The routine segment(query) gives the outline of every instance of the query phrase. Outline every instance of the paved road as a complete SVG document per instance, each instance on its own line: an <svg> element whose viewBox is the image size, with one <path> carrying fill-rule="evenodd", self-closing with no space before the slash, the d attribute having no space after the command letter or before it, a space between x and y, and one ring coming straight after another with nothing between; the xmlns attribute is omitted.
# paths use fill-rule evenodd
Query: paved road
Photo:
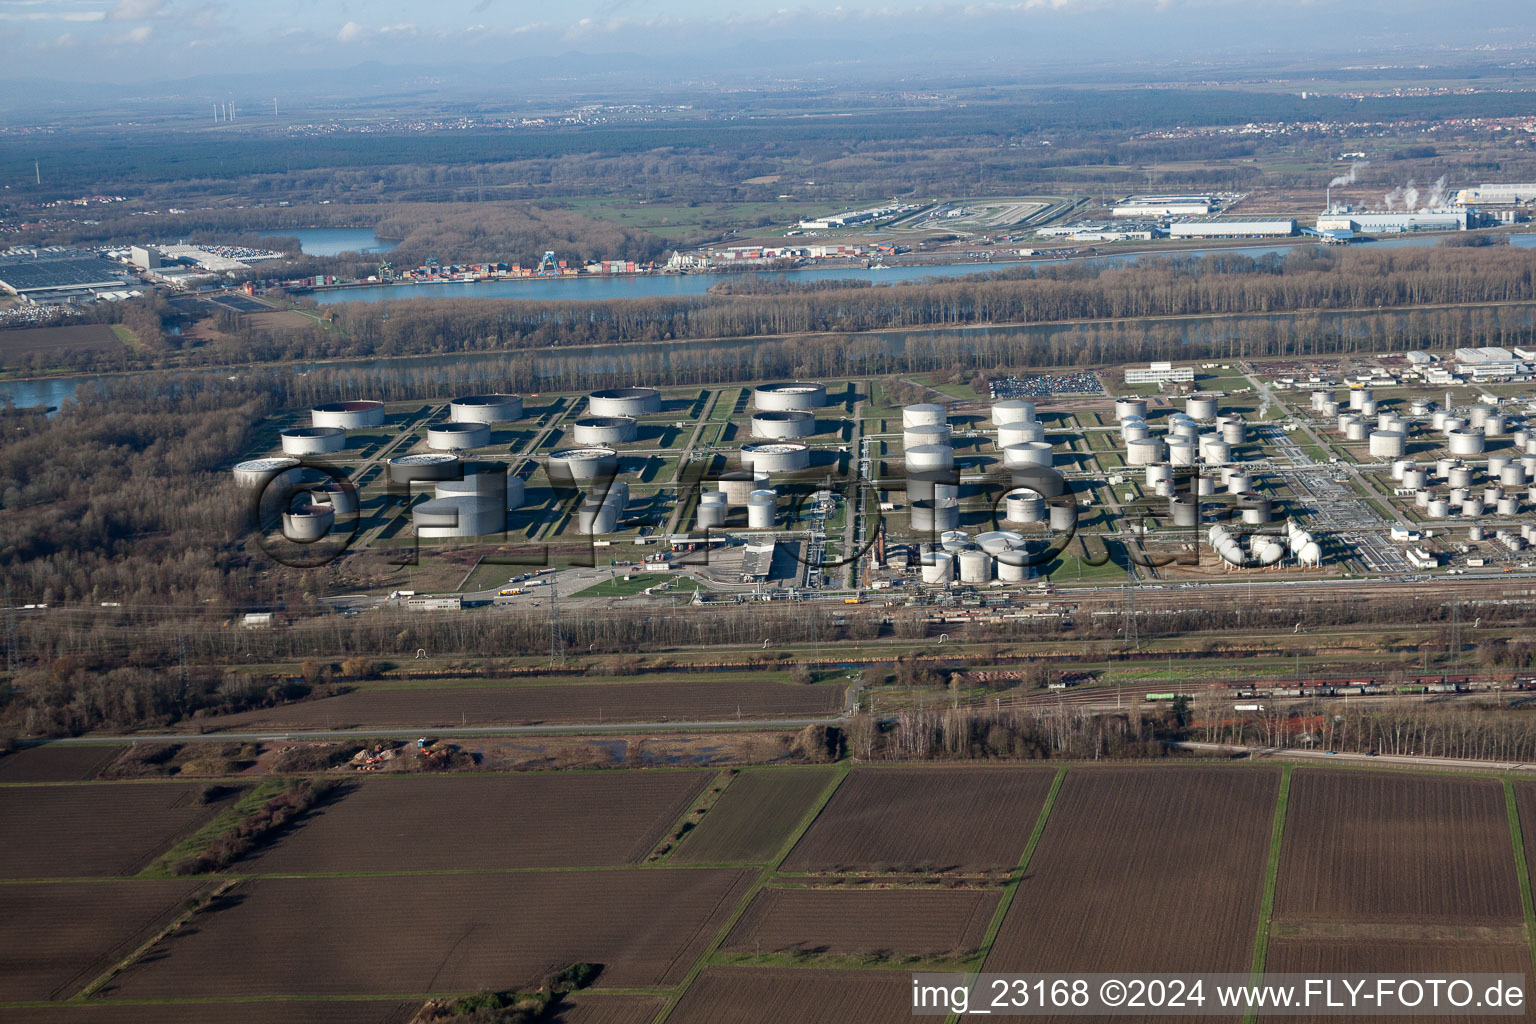
<svg viewBox="0 0 1536 1024"><path fill-rule="evenodd" d="M1536 771L1536 764L1512 762L1446 758L1417 755L1374 755L1348 752L1330 753L1326 751L1192 742L1170 743L1172 748L1207 753L1235 754L1244 752L1253 757L1267 756L1302 759L1313 761L1385 764L1498 771Z"/></svg>

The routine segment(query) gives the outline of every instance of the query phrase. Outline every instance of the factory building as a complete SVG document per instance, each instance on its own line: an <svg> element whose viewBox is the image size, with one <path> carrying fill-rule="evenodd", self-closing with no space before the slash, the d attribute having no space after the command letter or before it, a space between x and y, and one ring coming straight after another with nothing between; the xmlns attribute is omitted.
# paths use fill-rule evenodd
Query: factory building
<svg viewBox="0 0 1536 1024"><path fill-rule="evenodd" d="M95 298L98 292L124 290L130 282L130 274L125 268L90 252L64 247L15 248L0 253L0 290L35 303L46 304L81 298Z"/></svg>
<svg viewBox="0 0 1536 1024"><path fill-rule="evenodd" d="M1273 220L1215 220L1175 222L1168 228L1169 238L1231 238L1254 237L1287 237L1297 234L1297 222L1293 219L1277 219Z"/></svg>
<svg viewBox="0 0 1536 1024"><path fill-rule="evenodd" d="M1179 195L1146 195L1130 197L1113 208L1113 216L1120 218L1150 218L1172 216L1207 216L1214 210L1215 202L1211 196Z"/></svg>
<svg viewBox="0 0 1536 1024"><path fill-rule="evenodd" d="M1480 185L1463 188L1454 194L1453 203L1458 206L1516 205L1529 203L1536 199L1536 183L1485 183Z"/></svg>
<svg viewBox="0 0 1536 1024"><path fill-rule="evenodd" d="M1125 372L1125 380L1127 384L1158 384L1168 382L1192 382L1194 378L1194 367L1173 367L1170 362L1152 362L1146 369L1136 368L1128 368Z"/></svg>
<svg viewBox="0 0 1536 1024"><path fill-rule="evenodd" d="M1400 213L1376 213L1345 211L1320 214L1316 222L1318 232L1337 231L1350 231L1366 234L1390 234L1423 231L1439 231L1466 230L1469 225L1469 214L1465 211L1441 210Z"/></svg>
<svg viewBox="0 0 1536 1024"><path fill-rule="evenodd" d="M1508 348L1490 346L1486 347L1463 347L1456 350L1454 357L1457 372L1471 381L1504 380L1525 375L1530 371L1528 365L1522 362Z"/></svg>

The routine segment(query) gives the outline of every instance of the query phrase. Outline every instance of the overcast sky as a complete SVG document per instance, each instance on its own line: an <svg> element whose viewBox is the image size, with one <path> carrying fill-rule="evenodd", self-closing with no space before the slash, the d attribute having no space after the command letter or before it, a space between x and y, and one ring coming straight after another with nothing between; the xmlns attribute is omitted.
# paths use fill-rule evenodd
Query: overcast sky
<svg viewBox="0 0 1536 1024"><path fill-rule="evenodd" d="M926 58L978 56L1059 63L1076 55L1101 60L1121 55L1154 59L1320 50L1365 58L1401 49L1488 44L1528 47L1536 40L1536 5L1529 0L1484 0L1463 9L1425 0L1030 0L952 4L918 0L857 0L789 5L715 0L273 0L258 3L218 0L0 0L0 32L6 40L3 76L36 75L62 79L155 81L218 72L347 67L364 61L457 65L566 53L632 52L687 68L688 58L739 52L793 67L807 60L887 61L894 76L924 69Z"/></svg>

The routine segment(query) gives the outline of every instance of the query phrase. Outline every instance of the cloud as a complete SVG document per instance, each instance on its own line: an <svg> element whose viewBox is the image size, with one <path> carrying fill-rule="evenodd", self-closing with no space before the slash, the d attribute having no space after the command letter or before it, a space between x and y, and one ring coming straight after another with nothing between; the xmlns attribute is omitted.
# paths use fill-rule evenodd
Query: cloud
<svg viewBox="0 0 1536 1024"><path fill-rule="evenodd" d="M53 21L76 22L95 22L105 20L105 11L16 11L0 10L0 21Z"/></svg>
<svg viewBox="0 0 1536 1024"><path fill-rule="evenodd" d="M338 42L349 43L360 41L366 34L366 28L354 21L347 21L337 33L336 38Z"/></svg>
<svg viewBox="0 0 1536 1024"><path fill-rule="evenodd" d="M132 29L122 36L122 42L136 45L145 43L149 40L153 32L153 27L148 25L142 25Z"/></svg>
<svg viewBox="0 0 1536 1024"><path fill-rule="evenodd" d="M165 7L164 0L120 0L107 12L106 19L113 21L138 21L162 16Z"/></svg>

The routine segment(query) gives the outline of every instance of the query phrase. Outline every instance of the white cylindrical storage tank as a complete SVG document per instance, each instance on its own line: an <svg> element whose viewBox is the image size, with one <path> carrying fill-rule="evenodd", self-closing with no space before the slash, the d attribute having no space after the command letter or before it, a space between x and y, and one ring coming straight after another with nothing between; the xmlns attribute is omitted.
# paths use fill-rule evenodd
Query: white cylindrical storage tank
<svg viewBox="0 0 1536 1024"><path fill-rule="evenodd" d="M1434 498L1429 501L1426 507L1427 515L1431 518L1442 519L1448 517L1450 509L1449 502L1442 498Z"/></svg>
<svg viewBox="0 0 1536 1024"><path fill-rule="evenodd" d="M921 425L932 425L943 424L947 422L947 410L944 405L935 403L922 403L905 406L902 411L903 429Z"/></svg>
<svg viewBox="0 0 1536 1024"><path fill-rule="evenodd" d="M1427 481L1427 474L1425 469L1416 468L1405 470L1402 482L1404 487L1417 489L1424 487Z"/></svg>
<svg viewBox="0 0 1536 1024"><path fill-rule="evenodd" d="M1160 463L1147 466L1145 470L1145 481L1148 486L1154 486L1160 482L1171 481L1173 477L1173 469L1170 463Z"/></svg>
<svg viewBox="0 0 1536 1024"><path fill-rule="evenodd" d="M1174 482L1170 479L1162 479L1152 485L1154 495L1158 497L1172 497L1175 492Z"/></svg>
<svg viewBox="0 0 1536 1024"><path fill-rule="evenodd" d="M1518 449L1523 450L1527 444L1531 439L1532 435L1529 429L1522 428L1513 432L1511 439L1513 445Z"/></svg>
<svg viewBox="0 0 1536 1024"><path fill-rule="evenodd" d="M1200 431L1198 425L1192 421L1173 423L1168 432L1168 440L1181 439L1197 443Z"/></svg>
<svg viewBox="0 0 1536 1024"><path fill-rule="evenodd" d="M338 452L346 447L346 431L338 427L293 427L281 431L280 436L282 449L285 455L298 456L328 454Z"/></svg>
<svg viewBox="0 0 1536 1024"><path fill-rule="evenodd" d="M1487 476L1491 479L1498 479L1504 468L1511 464L1513 460L1509 455L1496 454L1488 456L1486 467Z"/></svg>
<svg viewBox="0 0 1536 1024"><path fill-rule="evenodd" d="M1455 416L1446 416L1441 433L1448 434L1454 431L1466 429L1468 424L1463 417Z"/></svg>
<svg viewBox="0 0 1536 1024"><path fill-rule="evenodd" d="M1377 415L1376 429L1381 430L1396 430L1401 429L1401 420L1394 413L1384 412Z"/></svg>
<svg viewBox="0 0 1536 1024"><path fill-rule="evenodd" d="M1323 411L1324 407L1331 399L1331 392L1320 390L1314 390L1311 394L1311 407L1313 411L1318 412Z"/></svg>
<svg viewBox="0 0 1536 1024"><path fill-rule="evenodd" d="M795 472L809 468L811 460L811 449L804 444L765 442L745 445L739 451L739 460L743 469L770 474L774 473Z"/></svg>
<svg viewBox="0 0 1536 1024"><path fill-rule="evenodd" d="M909 449L926 445L937 445L950 446L951 428L947 423L918 425L903 429L903 448Z"/></svg>
<svg viewBox="0 0 1536 1024"><path fill-rule="evenodd" d="M1222 440L1231 445L1240 445L1246 442L1246 424L1240 419L1233 419L1223 424L1220 431Z"/></svg>
<svg viewBox="0 0 1536 1024"><path fill-rule="evenodd" d="M1449 485L1454 488L1465 488L1470 487L1473 481L1473 472L1470 467L1458 465L1451 469L1446 478Z"/></svg>
<svg viewBox="0 0 1536 1024"><path fill-rule="evenodd" d="M799 410L770 410L756 413L751 417L751 433L753 437L771 440L784 440L801 438L813 435L816 429L815 413Z"/></svg>
<svg viewBox="0 0 1536 1024"><path fill-rule="evenodd" d="M359 512L359 493L357 488L349 482L330 480L311 493L321 502L329 505L335 517L353 516Z"/></svg>
<svg viewBox="0 0 1536 1024"><path fill-rule="evenodd" d="M1019 551L1011 551L997 555L996 572L999 580L1012 583L1025 581L1030 577L1032 566L1028 564L1028 555Z"/></svg>
<svg viewBox="0 0 1536 1024"><path fill-rule="evenodd" d="M599 500L590 495L576 509L576 531L582 535L599 535L615 532L624 507L619 501Z"/></svg>
<svg viewBox="0 0 1536 1024"><path fill-rule="evenodd" d="M334 522L334 511L329 504L311 504L284 512L282 516L282 534L288 540L297 543L312 543L321 539L329 533Z"/></svg>
<svg viewBox="0 0 1536 1024"><path fill-rule="evenodd" d="M1434 492L1426 489L1417 491L1414 497L1416 506L1423 508L1427 508L1429 502L1434 496Z"/></svg>
<svg viewBox="0 0 1536 1024"><path fill-rule="evenodd" d="M756 490L749 495L747 503L747 525L749 529L770 529L775 525L777 505L777 492L770 490Z"/></svg>
<svg viewBox="0 0 1536 1024"><path fill-rule="evenodd" d="M1196 464L1198 448L1196 443L1186 438L1178 438L1167 441L1170 463L1176 467L1191 467Z"/></svg>
<svg viewBox="0 0 1536 1024"><path fill-rule="evenodd" d="M1431 426L1434 431L1443 431L1446 423L1451 415L1450 411L1445 409L1435 409L1431 414Z"/></svg>
<svg viewBox="0 0 1536 1024"><path fill-rule="evenodd" d="M1366 427L1364 421L1356 420L1347 424L1344 431L1346 440L1355 441L1365 440L1366 436Z"/></svg>
<svg viewBox="0 0 1536 1024"><path fill-rule="evenodd" d="M573 440L578 445L607 446L632 442L636 439L638 427L635 419L624 416L586 416L573 421Z"/></svg>
<svg viewBox="0 0 1536 1024"><path fill-rule="evenodd" d="M519 420L523 417L523 400L521 396L508 394L489 394L460 397L450 403L449 413L451 422L468 422L494 424Z"/></svg>
<svg viewBox="0 0 1536 1024"><path fill-rule="evenodd" d="M635 418L660 412L660 392L652 388L638 387L625 387L599 390L591 393L588 400L588 414L594 416Z"/></svg>
<svg viewBox="0 0 1536 1024"><path fill-rule="evenodd" d="M1242 498L1236 503L1241 514L1242 522L1247 525L1259 525L1269 523L1272 519L1272 504L1269 498L1264 496L1255 495Z"/></svg>
<svg viewBox="0 0 1536 1024"><path fill-rule="evenodd" d="M430 449L441 451L467 450L483 447L490 443L490 425L471 421L462 423L442 423L429 426L427 433L427 444Z"/></svg>
<svg viewBox="0 0 1536 1024"><path fill-rule="evenodd" d="M444 453L422 453L391 458L387 463L390 481L397 484L408 484L422 482L432 482L451 479L462 475L460 459L456 456Z"/></svg>
<svg viewBox="0 0 1536 1024"><path fill-rule="evenodd" d="M1337 432L1344 433L1349 428L1351 424L1358 424L1363 422L1359 416L1349 413L1341 413L1337 418Z"/></svg>
<svg viewBox="0 0 1536 1024"><path fill-rule="evenodd" d="M1468 530L1468 540L1474 542L1479 542L1485 540L1486 532L1483 526L1477 525L1471 525Z"/></svg>
<svg viewBox="0 0 1536 1024"><path fill-rule="evenodd" d="M729 505L738 507L746 504L751 493L755 490L767 489L768 477L766 473L740 472L728 472L720 475L717 484L719 492L724 494Z"/></svg>
<svg viewBox="0 0 1536 1024"><path fill-rule="evenodd" d="M1525 473L1528 478L1536 478L1536 455L1526 455L1521 457L1520 464Z"/></svg>
<svg viewBox="0 0 1536 1024"><path fill-rule="evenodd" d="M457 538L482 536L503 532L506 522L506 512L501 499L465 495L445 498L434 498L415 505L412 510L412 518L417 536L423 538Z"/></svg>
<svg viewBox="0 0 1536 1024"><path fill-rule="evenodd" d="M728 506L723 502L705 502L701 501L698 505L696 513L697 526L701 529L719 528L725 526L728 510Z"/></svg>
<svg viewBox="0 0 1536 1024"><path fill-rule="evenodd" d="M907 474L906 483L908 501L923 499L957 499L959 495L959 473L952 469L942 470L928 470Z"/></svg>
<svg viewBox="0 0 1536 1024"><path fill-rule="evenodd" d="M908 473L936 470L951 469L954 465L954 450L946 445L920 445L906 450L904 454L906 469Z"/></svg>
<svg viewBox="0 0 1536 1024"><path fill-rule="evenodd" d="M233 468L233 475L237 485L246 490L259 490L266 487L270 481L300 466L299 460L287 457L271 457L245 461L238 464Z"/></svg>
<svg viewBox="0 0 1536 1024"><path fill-rule="evenodd" d="M1369 452L1373 457L1382 458L1398 458L1404 455L1406 448L1406 437L1401 431L1378 430L1371 433L1369 441Z"/></svg>
<svg viewBox="0 0 1536 1024"><path fill-rule="evenodd" d="M1202 474L1196 478L1196 492L1197 496L1213 496L1216 492L1216 483L1215 479L1207 475Z"/></svg>
<svg viewBox="0 0 1536 1024"><path fill-rule="evenodd" d="M1005 521L1022 524L1046 521L1045 499L1038 493L1025 488L1019 488L1007 492L1004 497Z"/></svg>
<svg viewBox="0 0 1536 1024"><path fill-rule="evenodd" d="M1374 401L1374 391L1369 388L1352 388L1350 394L1350 408L1360 410L1368 402Z"/></svg>
<svg viewBox="0 0 1536 1024"><path fill-rule="evenodd" d="M1448 493L1448 501L1454 506L1459 506L1471 496L1471 492L1469 488L1463 487L1452 487Z"/></svg>
<svg viewBox="0 0 1536 1024"><path fill-rule="evenodd" d="M462 470L462 478L455 480L444 480L436 482L433 489L435 498L445 498L463 496L471 496L498 499L504 498L508 489L507 480L517 478L505 478L497 472L480 471L480 467L466 466Z"/></svg>
<svg viewBox="0 0 1536 1024"><path fill-rule="evenodd" d="M1227 442L1214 438L1210 435L1203 435L1201 443L1201 455L1206 464L1217 465L1222 465L1232 462L1231 447Z"/></svg>
<svg viewBox="0 0 1536 1024"><path fill-rule="evenodd" d="M1036 419L1036 408L1033 402L1020 399L1010 399L994 402L991 407L991 418L994 426L1017 422L1032 421Z"/></svg>
<svg viewBox="0 0 1536 1024"><path fill-rule="evenodd" d="M1402 458L1394 461L1391 468L1391 475L1394 480L1401 481L1408 469L1415 468L1415 464L1410 459Z"/></svg>
<svg viewBox="0 0 1536 1024"><path fill-rule="evenodd" d="M1030 467L1051 467L1054 458L1052 445L1043 441L1038 441L1009 446L1002 450L1004 468L1015 469Z"/></svg>
<svg viewBox="0 0 1536 1024"><path fill-rule="evenodd" d="M1166 461L1165 444L1161 438L1150 437L1127 442L1126 449L1127 455L1126 464L1133 466L1146 466Z"/></svg>
<svg viewBox="0 0 1536 1024"><path fill-rule="evenodd" d="M1078 520L1076 504L1057 504L1048 506L1047 520L1051 530L1061 532L1072 529L1076 526Z"/></svg>
<svg viewBox="0 0 1536 1024"><path fill-rule="evenodd" d="M1429 415L1431 407L1428 401L1420 399L1410 401L1410 415L1417 417L1421 417Z"/></svg>
<svg viewBox="0 0 1536 1024"><path fill-rule="evenodd" d="M991 555L995 556L1003 552L1022 548L1025 544L1022 535L1012 531L999 530L981 533L975 539L976 545L982 550Z"/></svg>
<svg viewBox="0 0 1536 1024"><path fill-rule="evenodd" d="M1469 498L1461 503L1460 509L1462 516L1469 518L1477 518L1482 516L1485 511L1484 503L1479 499Z"/></svg>
<svg viewBox="0 0 1536 1024"><path fill-rule="evenodd" d="M1485 446L1485 437L1481 431L1466 427L1448 431L1447 436L1448 446L1451 453L1460 456L1477 455L1483 453Z"/></svg>
<svg viewBox="0 0 1536 1024"><path fill-rule="evenodd" d="M1444 479L1448 478L1450 473L1458 464L1457 460L1447 457L1436 460L1434 473L1437 478Z"/></svg>
<svg viewBox="0 0 1536 1024"><path fill-rule="evenodd" d="M613 477L617 473L618 465L617 452L608 447L594 446L563 449L550 453L546 466L551 480L563 484Z"/></svg>
<svg viewBox="0 0 1536 1024"><path fill-rule="evenodd" d="M762 411L804 411L811 412L826 405L827 393L825 385L813 382L779 382L759 386L753 390L753 404L755 409Z"/></svg>
<svg viewBox="0 0 1536 1024"><path fill-rule="evenodd" d="M910 529L915 532L928 533L939 533L957 529L959 524L959 505L955 499L944 499L919 499L911 502L908 507Z"/></svg>
<svg viewBox="0 0 1536 1024"><path fill-rule="evenodd" d="M1473 427L1484 428L1488 418L1494 411L1490 406L1483 404L1473 404L1468 411L1468 424Z"/></svg>
<svg viewBox="0 0 1536 1024"><path fill-rule="evenodd" d="M1122 421L1129 417L1146 418L1148 403L1142 398L1120 398L1115 400L1114 407L1114 416L1117 421Z"/></svg>
<svg viewBox="0 0 1536 1024"><path fill-rule="evenodd" d="M989 582L992 576L992 557L983 551L973 549L960 552L957 557L960 582L971 584L983 584Z"/></svg>
<svg viewBox="0 0 1536 1024"><path fill-rule="evenodd" d="M1339 403L1331 400L1326 402L1321 411L1324 417L1332 418L1338 415L1340 408Z"/></svg>
<svg viewBox="0 0 1536 1024"><path fill-rule="evenodd" d="M1484 488L1482 497L1485 505L1494 505L1505 495L1501 488L1494 486L1490 486Z"/></svg>
<svg viewBox="0 0 1536 1024"><path fill-rule="evenodd" d="M1175 496L1170 499L1169 506L1171 522L1176 527L1192 527L1197 525L1198 519L1198 505L1196 501L1187 497Z"/></svg>
<svg viewBox="0 0 1536 1024"><path fill-rule="evenodd" d="M1504 467L1499 476L1500 485L1511 488L1525 487L1527 476L1526 472L1522 464L1511 464Z"/></svg>
<svg viewBox="0 0 1536 1024"><path fill-rule="evenodd" d="M998 426L998 448L1005 448L1018 444L1045 441L1044 426L1036 421L1019 421Z"/></svg>
<svg viewBox="0 0 1536 1024"><path fill-rule="evenodd" d="M950 583L953 579L954 571L954 561L952 556L944 552L933 552L922 556L921 576L923 583L933 585L942 585Z"/></svg>
<svg viewBox="0 0 1536 1024"><path fill-rule="evenodd" d="M1236 473L1229 477L1226 486L1230 494L1243 494L1252 490L1252 476L1247 473Z"/></svg>
<svg viewBox="0 0 1536 1024"><path fill-rule="evenodd" d="M1362 403L1359 411L1362 417L1367 419L1378 414L1378 403L1373 400Z"/></svg>
<svg viewBox="0 0 1536 1024"><path fill-rule="evenodd" d="M1123 426L1121 433L1123 441L1127 442L1145 439L1151 436L1150 428L1144 423L1128 423Z"/></svg>
<svg viewBox="0 0 1536 1024"><path fill-rule="evenodd" d="M1186 401L1185 410L1186 414L1197 420L1207 420L1212 419L1218 414L1218 399L1213 396L1198 395L1189 397Z"/></svg>
<svg viewBox="0 0 1536 1024"><path fill-rule="evenodd" d="M379 427L384 423L385 411L383 403L370 400L354 400L327 403L311 408L312 425L316 427L334 427L346 430Z"/></svg>

